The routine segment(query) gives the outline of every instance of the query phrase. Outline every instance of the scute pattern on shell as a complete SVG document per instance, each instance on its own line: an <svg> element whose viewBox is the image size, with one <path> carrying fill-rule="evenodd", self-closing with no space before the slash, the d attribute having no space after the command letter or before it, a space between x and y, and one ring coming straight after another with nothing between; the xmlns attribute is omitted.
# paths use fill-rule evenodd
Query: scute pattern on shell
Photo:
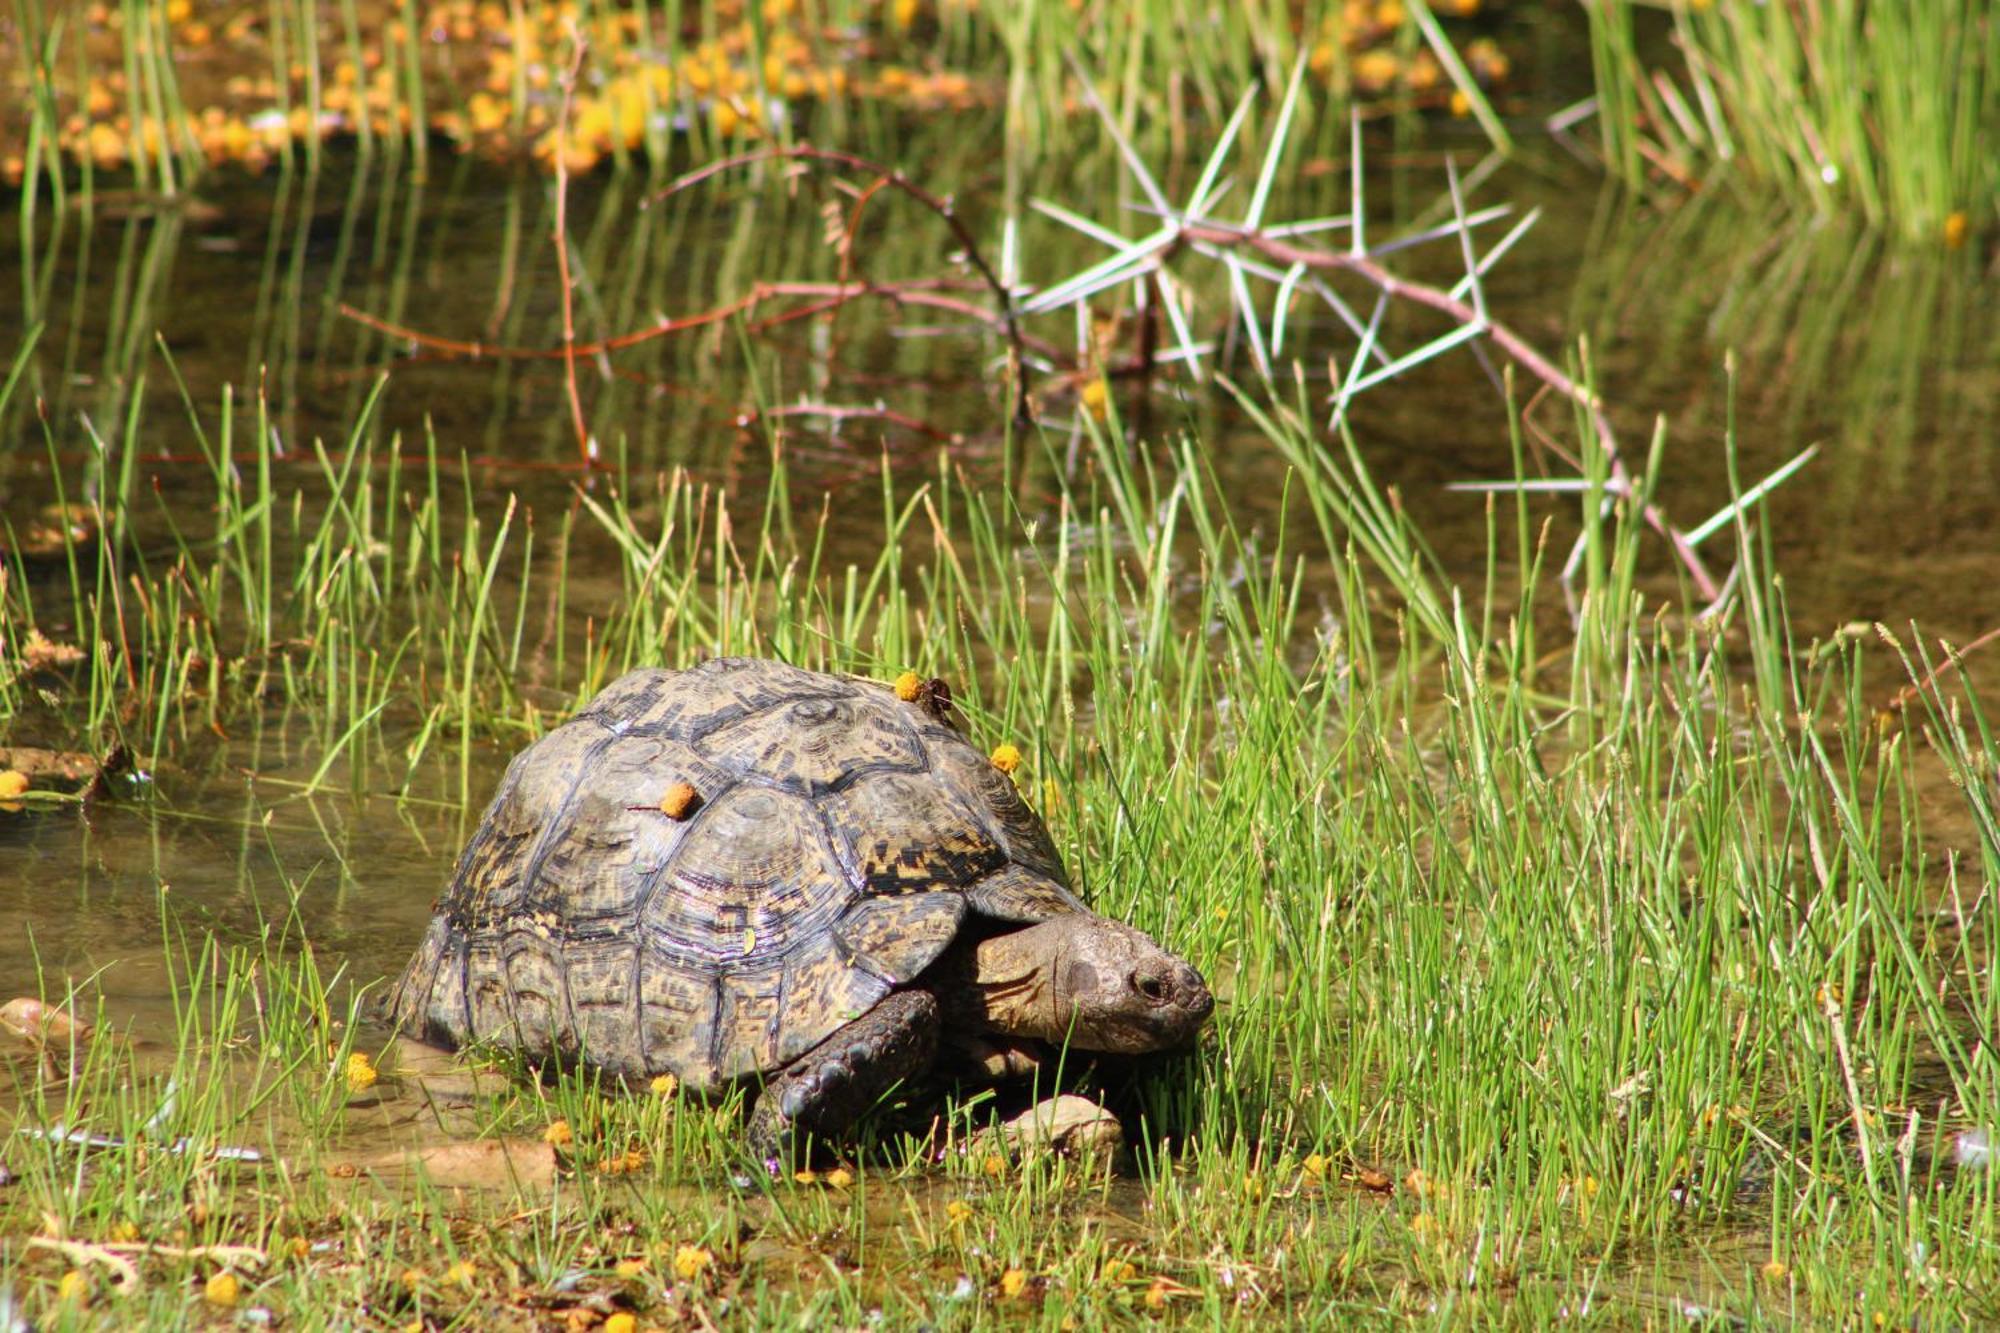
<svg viewBox="0 0 2000 1333"><path fill-rule="evenodd" d="M457 1045L480 1040L516 1047L532 1058L581 1056L610 1073L636 1078L669 1071L694 1090L784 1066L923 971L953 940L968 909L1022 923L1080 910L1046 830L1004 776L958 733L882 684L755 659L715 659L685 671L634 670L606 687L587 708L518 755L508 768L423 941L392 995L393 1018L409 1032ZM700 803L679 821L653 807L677 781L692 785Z"/></svg>

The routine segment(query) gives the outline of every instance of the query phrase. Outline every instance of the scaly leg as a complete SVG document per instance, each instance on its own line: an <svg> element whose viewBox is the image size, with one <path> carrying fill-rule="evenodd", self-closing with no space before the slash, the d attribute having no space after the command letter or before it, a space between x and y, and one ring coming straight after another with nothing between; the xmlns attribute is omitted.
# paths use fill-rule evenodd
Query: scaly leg
<svg viewBox="0 0 2000 1333"><path fill-rule="evenodd" d="M763 1158L791 1161L810 1138L824 1141L838 1137L892 1087L928 1069L936 1056L940 1010L934 995L924 990L905 990L888 995L870 1011L840 1029L765 1084L748 1119L747 1134L752 1148Z"/></svg>

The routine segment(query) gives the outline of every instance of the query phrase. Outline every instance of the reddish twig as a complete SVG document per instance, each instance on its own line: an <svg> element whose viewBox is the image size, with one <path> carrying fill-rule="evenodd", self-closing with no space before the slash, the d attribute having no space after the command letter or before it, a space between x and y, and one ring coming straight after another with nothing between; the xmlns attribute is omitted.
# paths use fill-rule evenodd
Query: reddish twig
<svg viewBox="0 0 2000 1333"><path fill-rule="evenodd" d="M387 336L404 340L443 356L471 359L537 360L565 360L572 349L577 356L596 356L623 350L657 338L719 322L775 298L813 297L825 302L853 300L866 295L896 304L940 309L979 322L997 331L1004 330L1005 320L984 307L943 294L955 285L948 280L918 280L891 284L850 284L844 290L831 283L793 282L757 283L746 296L697 314L660 321L645 328L596 341L576 343L572 347L532 348L453 339L389 321L344 303L337 307L342 315ZM1045 340L1023 333L1021 342L1049 359L1062 359L1061 350ZM760 329L806 316L826 308L823 304L773 317L755 326Z"/></svg>
<svg viewBox="0 0 2000 1333"><path fill-rule="evenodd" d="M896 168L844 151L819 148L803 143L764 149L725 158L677 178L647 201L647 206L732 169L764 161L788 161L828 165L869 173L940 217L950 229L967 261L995 297L999 322L1009 342L1017 421L1029 419L1025 347L1011 295L981 252L976 241L951 202L916 184Z"/></svg>
<svg viewBox="0 0 2000 1333"><path fill-rule="evenodd" d="M1962 670L1963 659L2000 638L2000 627L1996 627L1981 634L1961 648L1949 651L1949 658L1920 679L1902 688L1882 709L1885 714L1901 711L1927 688L1933 687L1940 677L1949 672Z"/></svg>

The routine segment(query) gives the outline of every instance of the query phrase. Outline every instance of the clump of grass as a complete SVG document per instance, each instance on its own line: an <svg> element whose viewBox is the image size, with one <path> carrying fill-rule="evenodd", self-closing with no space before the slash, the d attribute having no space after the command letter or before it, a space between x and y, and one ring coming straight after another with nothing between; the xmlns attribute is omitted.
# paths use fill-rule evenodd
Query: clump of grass
<svg viewBox="0 0 2000 1333"><path fill-rule="evenodd" d="M1774 190L1818 212L1852 212L1905 239L1955 247L2000 222L1992 201L2000 195L1995 136L2000 136L2000 12L1987 0L1948 0L1933 4L1878 6L1847 0L1824 4L1713 4L1705 0L1671 0L1672 36L1682 64L1676 72L1649 72L1637 56L1636 5L1587 4L1607 156L1623 176L1637 183L1656 171L1687 187L1741 176L1746 188Z"/></svg>

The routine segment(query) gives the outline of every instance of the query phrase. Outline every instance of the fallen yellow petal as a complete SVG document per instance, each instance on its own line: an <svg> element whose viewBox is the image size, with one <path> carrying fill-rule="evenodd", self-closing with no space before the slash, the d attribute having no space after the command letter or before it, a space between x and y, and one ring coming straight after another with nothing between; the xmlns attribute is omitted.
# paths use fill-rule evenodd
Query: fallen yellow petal
<svg viewBox="0 0 2000 1333"><path fill-rule="evenodd" d="M213 1274L204 1285L204 1297L210 1304L223 1308L232 1308L237 1304L240 1294L240 1284L235 1275L227 1270Z"/></svg>
<svg viewBox="0 0 2000 1333"><path fill-rule="evenodd" d="M0 800L17 798L28 790L29 780L25 775L14 769L0 770Z"/></svg>

